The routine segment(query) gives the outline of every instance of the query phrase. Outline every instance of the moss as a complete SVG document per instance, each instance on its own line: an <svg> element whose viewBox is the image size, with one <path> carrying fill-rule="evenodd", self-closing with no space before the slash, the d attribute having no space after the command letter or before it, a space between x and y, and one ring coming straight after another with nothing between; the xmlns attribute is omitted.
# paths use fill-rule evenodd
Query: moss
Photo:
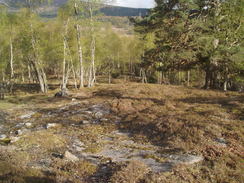
<svg viewBox="0 0 244 183"><path fill-rule="evenodd" d="M2 139L0 141L0 145L8 145L11 141L11 139L7 138Z"/></svg>
<svg viewBox="0 0 244 183"><path fill-rule="evenodd" d="M162 157L160 157L154 154L148 154L144 156L142 156L146 159L150 159L150 158L155 160L156 161L160 163L163 163L167 161L167 159Z"/></svg>
<svg viewBox="0 0 244 183"><path fill-rule="evenodd" d="M44 131L32 132L24 136L18 141L17 140L16 145L20 147L24 150L26 150L30 149L34 147L37 147L41 149L46 151L50 151L53 149L64 147L65 147L66 142L64 138L61 135L53 134L52 131L48 130L42 130Z"/></svg>
<svg viewBox="0 0 244 183"><path fill-rule="evenodd" d="M91 144L83 151L86 152L93 153L94 154L100 152L102 150L101 145L102 144Z"/></svg>

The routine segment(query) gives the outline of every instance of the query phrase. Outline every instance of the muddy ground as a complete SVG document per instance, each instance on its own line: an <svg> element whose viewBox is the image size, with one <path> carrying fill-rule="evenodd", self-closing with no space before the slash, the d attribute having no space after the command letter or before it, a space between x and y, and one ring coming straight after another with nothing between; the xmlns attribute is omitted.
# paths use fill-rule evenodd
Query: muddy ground
<svg viewBox="0 0 244 183"><path fill-rule="evenodd" d="M108 182L121 183L186 182L195 182L231 183L244 182L244 147L244 94L232 92L211 91L175 86L128 83L127 84L99 85L92 89L85 88L81 91L70 91L70 96L63 98L54 98L54 92L47 95L33 94L7 97L5 101L0 101L0 182L6 183L11 182L24 183L53 182L62 183L71 182L104 183Z"/></svg>

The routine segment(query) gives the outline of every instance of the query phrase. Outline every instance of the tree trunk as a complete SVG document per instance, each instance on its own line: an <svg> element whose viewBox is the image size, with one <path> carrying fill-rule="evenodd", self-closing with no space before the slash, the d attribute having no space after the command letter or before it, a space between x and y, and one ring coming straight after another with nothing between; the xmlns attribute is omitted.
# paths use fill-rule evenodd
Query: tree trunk
<svg viewBox="0 0 244 183"><path fill-rule="evenodd" d="M44 82L45 82L39 67L36 63L36 61L31 60L31 63L32 65L35 70L36 76L38 80L40 86L41 92L46 93L47 91L48 90L44 87L46 86Z"/></svg>
<svg viewBox="0 0 244 183"><path fill-rule="evenodd" d="M111 84L111 64L109 60L109 71L108 76L109 84Z"/></svg>
<svg viewBox="0 0 244 183"><path fill-rule="evenodd" d="M28 63L28 79L30 84L32 82L32 78L30 66Z"/></svg>
<svg viewBox="0 0 244 183"><path fill-rule="evenodd" d="M84 76L83 59L83 53L81 41L81 32L80 25L77 23L75 27L76 27L76 34L78 50L79 62L80 66L79 81L79 87L80 89L84 87ZM75 0L74 3L74 7L76 19L77 22L78 20L79 13L78 8L77 1Z"/></svg>
<svg viewBox="0 0 244 183"><path fill-rule="evenodd" d="M187 85L189 88L190 84L190 70L188 70L187 73Z"/></svg>
<svg viewBox="0 0 244 183"><path fill-rule="evenodd" d="M80 80L79 78L80 85L79 87L80 89L84 87L84 77L83 62L83 55L81 43L80 31L80 27L77 23L76 27L77 35L78 52L79 57L80 71Z"/></svg>
<svg viewBox="0 0 244 183"><path fill-rule="evenodd" d="M68 61L68 65L66 61L67 55L67 51L71 52L70 51L68 46L67 37L68 31L68 27L69 19L68 19L64 26L65 31L64 29L63 40L63 66L62 81L62 85L61 89L65 89L67 88L67 84L69 76L69 70L70 70L69 66L69 62ZM67 64L67 68L66 66ZM71 58L71 55L70 56Z"/></svg>
<svg viewBox="0 0 244 183"><path fill-rule="evenodd" d="M229 79L228 74L228 70L226 67L226 73L224 75L224 81L223 90L226 91L227 91L228 79Z"/></svg>
<svg viewBox="0 0 244 183"><path fill-rule="evenodd" d="M36 73L39 83L41 90L42 93L47 93L48 91L48 87L47 82L46 75L42 66L39 59L40 59L38 53L38 51L35 38L34 36L34 32L33 29L32 24L30 24L31 34L32 34L31 37L31 41L33 52L34 58L30 59L31 62L34 69L35 69Z"/></svg>
<svg viewBox="0 0 244 183"><path fill-rule="evenodd" d="M147 83L147 79L145 69L141 69L140 74L142 79L142 83Z"/></svg>
<svg viewBox="0 0 244 183"><path fill-rule="evenodd" d="M95 49L96 44L94 32L94 28L93 15L93 10L91 2L90 5L90 9L89 7L90 13L90 22L92 38L91 43L91 61L90 70L89 75L90 73L88 87L93 87L96 80L96 76L95 61L95 51L96 47Z"/></svg>
<svg viewBox="0 0 244 183"><path fill-rule="evenodd" d="M160 84L161 86L162 82L162 71L159 71L158 74L158 84Z"/></svg>
<svg viewBox="0 0 244 183"><path fill-rule="evenodd" d="M21 73L22 83L26 82L25 81L24 72L22 71Z"/></svg>
<svg viewBox="0 0 244 183"><path fill-rule="evenodd" d="M77 84L76 73L74 67L73 62L71 62L71 67L74 81L74 85L75 89L78 89Z"/></svg>
<svg viewBox="0 0 244 183"><path fill-rule="evenodd" d="M96 75L95 60L95 51L96 47L95 49L96 42L95 41L95 37L93 36L92 46L91 50L92 48L91 52L92 56L91 54L92 58L92 81L91 86L94 86L96 79Z"/></svg>
<svg viewBox="0 0 244 183"><path fill-rule="evenodd" d="M5 74L3 69L2 72L2 81L5 82Z"/></svg>
<svg viewBox="0 0 244 183"><path fill-rule="evenodd" d="M66 78L65 74L66 76L66 46L67 48L66 43L66 39L64 34L63 43L63 64L62 79L62 89L66 89L65 78Z"/></svg>
<svg viewBox="0 0 244 183"><path fill-rule="evenodd" d="M224 89L223 87L224 91L227 91L227 80L225 80L224 83Z"/></svg>
<svg viewBox="0 0 244 183"><path fill-rule="evenodd" d="M13 47L12 38L10 38L10 70L11 68L10 77L12 80L14 78L14 74L13 61Z"/></svg>

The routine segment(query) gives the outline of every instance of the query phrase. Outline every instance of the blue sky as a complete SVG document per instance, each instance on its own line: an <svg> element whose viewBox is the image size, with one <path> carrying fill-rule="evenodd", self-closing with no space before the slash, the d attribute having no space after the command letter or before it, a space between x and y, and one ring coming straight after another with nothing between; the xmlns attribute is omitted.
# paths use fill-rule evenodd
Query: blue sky
<svg viewBox="0 0 244 183"><path fill-rule="evenodd" d="M115 0L114 4L121 6L131 7L140 8L152 8L154 4L154 0Z"/></svg>

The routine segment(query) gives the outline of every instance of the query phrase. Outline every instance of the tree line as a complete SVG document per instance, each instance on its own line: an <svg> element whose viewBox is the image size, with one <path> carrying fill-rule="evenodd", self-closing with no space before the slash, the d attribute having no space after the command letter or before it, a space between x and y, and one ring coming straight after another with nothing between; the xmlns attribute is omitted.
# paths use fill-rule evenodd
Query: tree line
<svg viewBox="0 0 244 183"><path fill-rule="evenodd" d="M1 82L20 83L35 83L39 85L41 92L46 93L51 83L59 83L61 89L66 89L68 84L72 85L75 89L80 89L86 86L91 87L96 83L98 76L105 76L106 82L111 83L113 78L121 76L129 76L133 78L139 78L141 82L148 83L184 84L190 86L204 86L204 88L221 88L225 90L232 88L244 82L244 63L243 58L244 44L243 14L244 0L208 0L204 1L198 0L156 0L156 7L151 9L147 16L130 18L131 23L134 24L134 34L114 27L106 20L106 18L98 12L104 2L97 0L89 0L84 2L76 0L69 0L67 4L59 8L57 17L52 19L44 19L39 16L38 8L41 3L47 3L47 1L39 0L25 0L25 7L18 11L14 12L9 11L6 6L1 6L0 13L0 78Z"/></svg>

